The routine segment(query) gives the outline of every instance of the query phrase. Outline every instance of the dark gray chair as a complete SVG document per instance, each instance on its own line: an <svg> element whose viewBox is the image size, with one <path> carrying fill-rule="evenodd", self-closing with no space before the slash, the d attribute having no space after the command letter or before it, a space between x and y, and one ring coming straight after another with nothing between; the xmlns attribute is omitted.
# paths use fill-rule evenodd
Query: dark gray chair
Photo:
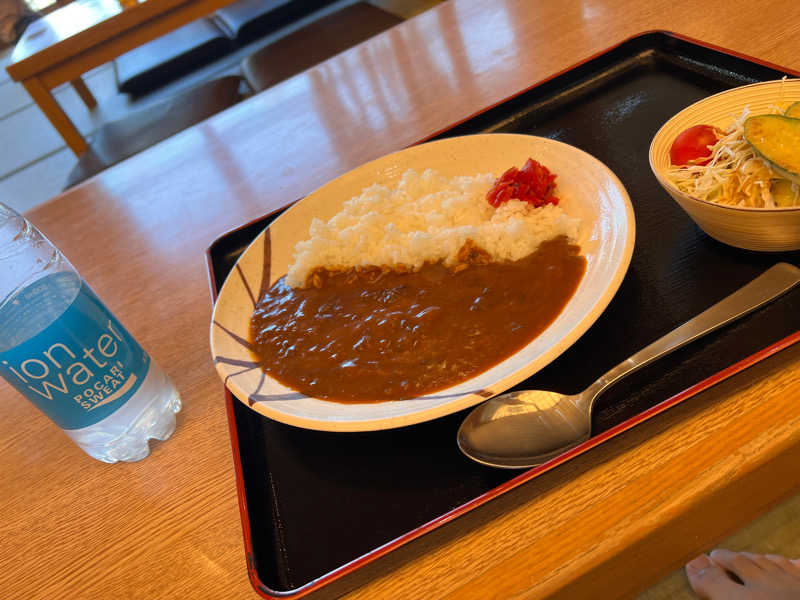
<svg viewBox="0 0 800 600"><path fill-rule="evenodd" d="M212 80L140 109L121 119L104 123L95 133L89 146L69 175L64 189L71 187L117 163L217 113L242 99L242 77L231 75Z"/></svg>
<svg viewBox="0 0 800 600"><path fill-rule="evenodd" d="M239 46L245 45L304 17L332 2L334 0L241 0L217 10L212 17L219 27Z"/></svg>
<svg viewBox="0 0 800 600"><path fill-rule="evenodd" d="M140 46L118 57L114 62L117 85L120 92L136 96L145 94L194 70L215 61L231 52L234 47L232 42L212 19L199 19Z"/></svg>

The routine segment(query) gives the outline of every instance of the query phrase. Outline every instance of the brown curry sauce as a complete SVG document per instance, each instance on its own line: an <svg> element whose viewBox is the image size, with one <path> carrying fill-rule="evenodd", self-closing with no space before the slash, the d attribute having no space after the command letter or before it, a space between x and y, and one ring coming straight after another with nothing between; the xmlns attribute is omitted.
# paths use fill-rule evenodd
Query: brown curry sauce
<svg viewBox="0 0 800 600"><path fill-rule="evenodd" d="M259 300L251 321L251 339L257 359L269 376L308 396L343 402L370 402L413 398L443 389L478 375L520 350L549 326L567 305L585 272L586 262L578 246L561 237L543 243L534 253L518 261L473 265L455 272L439 264L427 264L414 273L380 272L375 276L353 280L352 274L319 272L318 288L292 289L281 279Z"/></svg>

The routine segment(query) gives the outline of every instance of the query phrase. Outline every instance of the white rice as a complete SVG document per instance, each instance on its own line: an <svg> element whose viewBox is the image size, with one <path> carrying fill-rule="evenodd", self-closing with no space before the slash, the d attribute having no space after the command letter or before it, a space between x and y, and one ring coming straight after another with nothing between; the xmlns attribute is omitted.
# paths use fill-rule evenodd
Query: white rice
<svg viewBox="0 0 800 600"><path fill-rule="evenodd" d="M421 268L425 262L442 262L446 265L455 264L458 251L469 238L497 261L515 261L533 252L541 242L563 234L577 240L579 221L566 216L561 207L548 204L538 208L519 200L511 200L494 209L485 198L496 177L488 174L447 178L432 170L427 170L420 174L410 170L405 172L396 188L375 184L364 189L361 195L347 201L340 212L326 223L315 218L309 229L310 239L297 243L286 280L291 287L303 287L314 268L323 267L334 269L375 265L393 267L401 265L414 270Z"/></svg>

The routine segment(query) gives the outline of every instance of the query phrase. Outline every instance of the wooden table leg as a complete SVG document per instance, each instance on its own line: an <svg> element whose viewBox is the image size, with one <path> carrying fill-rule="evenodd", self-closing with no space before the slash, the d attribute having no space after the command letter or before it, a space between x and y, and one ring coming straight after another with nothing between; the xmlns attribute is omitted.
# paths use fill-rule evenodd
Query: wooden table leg
<svg viewBox="0 0 800 600"><path fill-rule="evenodd" d="M23 81L24 87L67 144L79 158L87 148L87 144L78 130L47 89L36 77Z"/></svg>
<svg viewBox="0 0 800 600"><path fill-rule="evenodd" d="M79 77L71 81L71 84L85 104L90 109L97 107L97 102L94 96L81 77Z"/></svg>

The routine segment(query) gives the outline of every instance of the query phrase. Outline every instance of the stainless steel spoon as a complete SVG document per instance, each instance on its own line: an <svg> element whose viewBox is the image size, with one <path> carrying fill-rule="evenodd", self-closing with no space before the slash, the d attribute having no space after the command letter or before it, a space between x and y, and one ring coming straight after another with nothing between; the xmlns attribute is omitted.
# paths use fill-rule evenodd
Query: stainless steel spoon
<svg viewBox="0 0 800 600"><path fill-rule="evenodd" d="M786 263L778 263L740 289L635 354L612 369L579 394L567 395L545 391L517 391L497 396L475 408L462 423L457 435L457 443L462 452L479 463L502 468L525 468L541 464L588 439L591 435L591 413L594 402L598 395L630 373L770 302L800 282L800 269Z"/></svg>

